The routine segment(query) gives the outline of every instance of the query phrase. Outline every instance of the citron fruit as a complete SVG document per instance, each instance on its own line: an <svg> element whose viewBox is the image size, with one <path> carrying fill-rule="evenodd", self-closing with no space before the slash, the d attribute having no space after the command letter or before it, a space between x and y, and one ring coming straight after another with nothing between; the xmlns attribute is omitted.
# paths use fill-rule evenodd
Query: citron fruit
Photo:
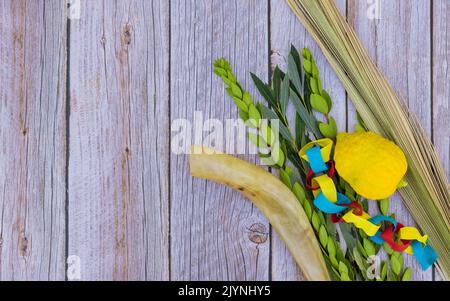
<svg viewBox="0 0 450 301"><path fill-rule="evenodd" d="M404 154L400 148L392 142L372 132L360 132L356 133L338 133L334 156L336 170L343 179L360 195L368 199L379 200L387 198L394 193L398 185L401 181L407 170L407 162Z"/></svg>

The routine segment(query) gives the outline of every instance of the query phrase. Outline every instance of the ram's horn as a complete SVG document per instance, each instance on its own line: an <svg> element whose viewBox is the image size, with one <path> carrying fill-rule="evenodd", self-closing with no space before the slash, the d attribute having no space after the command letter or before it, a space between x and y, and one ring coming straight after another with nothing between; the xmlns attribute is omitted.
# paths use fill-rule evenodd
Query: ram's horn
<svg viewBox="0 0 450 301"><path fill-rule="evenodd" d="M331 280L318 242L310 223L302 207L292 192L279 180L274 176L260 167L226 154L212 154L212 150L200 147L194 147L189 159L191 174L195 177L206 179L227 185L241 192L259 208L285 243L307 279L318 281Z"/></svg>

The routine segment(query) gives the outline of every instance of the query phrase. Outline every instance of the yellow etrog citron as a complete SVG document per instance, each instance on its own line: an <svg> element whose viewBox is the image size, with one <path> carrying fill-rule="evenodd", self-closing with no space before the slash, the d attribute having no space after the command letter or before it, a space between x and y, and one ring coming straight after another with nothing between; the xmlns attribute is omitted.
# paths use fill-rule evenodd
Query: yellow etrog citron
<svg viewBox="0 0 450 301"><path fill-rule="evenodd" d="M404 154L400 148L392 142L372 132L360 132L356 133L338 133L334 157L336 169L341 177L360 195L368 199L379 200L387 198L394 193L398 185L407 171L407 162Z"/></svg>

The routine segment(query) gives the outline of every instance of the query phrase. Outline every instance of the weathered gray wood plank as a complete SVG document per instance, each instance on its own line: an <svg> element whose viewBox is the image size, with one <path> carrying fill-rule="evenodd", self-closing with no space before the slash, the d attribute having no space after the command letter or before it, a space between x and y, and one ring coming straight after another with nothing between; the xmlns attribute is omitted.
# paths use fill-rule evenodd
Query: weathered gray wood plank
<svg viewBox="0 0 450 301"><path fill-rule="evenodd" d="M449 70L450 58L450 36L449 32L450 24L450 2L443 0L435 0L433 3L433 43L432 48L433 58L433 106L432 110L433 114L433 140L446 172L448 178L450 178L450 128L449 124L450 116L450 74ZM435 271L435 279L439 281L442 277Z"/></svg>
<svg viewBox="0 0 450 301"><path fill-rule="evenodd" d="M0 280L65 280L65 206L66 198L65 171L66 125L65 102L66 42L65 38L66 28L65 3L58 0L50 1L26 1L6 0L0 2L0 84L0 148L0 187L2 194L0 201Z"/></svg>
<svg viewBox="0 0 450 301"><path fill-rule="evenodd" d="M204 119L216 118L222 121L228 118L237 118L238 114L234 104L225 91L223 83L212 73L212 62L222 56L230 60L239 81L256 96L248 71L252 71L267 80L268 70L268 2L260 0L230 0L224 1L196 0L188 1L174 0L171 4L171 116L172 122L180 118L188 119L193 125L194 111L201 111ZM202 180L194 179L190 176L186 155L171 155L171 280L267 280L269 276L269 225L259 211L248 201L228 188ZM172 133L173 138L179 134L179 130L175 129ZM210 131L204 131L203 138L207 136Z"/></svg>
<svg viewBox="0 0 450 301"><path fill-rule="evenodd" d="M442 0L433 1L433 93L433 137L434 143L444 166L447 175L450 179L450 128L449 124L450 116L450 85L449 87L450 77L449 67L450 61L450 35L449 31L450 25L450 2Z"/></svg>
<svg viewBox="0 0 450 301"><path fill-rule="evenodd" d="M431 111L431 46L430 42L431 20L430 2L417 0L405 1L398 1L384 0L380 1L380 19L371 19L367 16L374 12L368 2L364 1L348 0L348 18L372 57L398 93L407 103L412 112L416 114L427 133L431 136L431 126L432 122ZM414 221L399 197L395 196L391 201L391 212L396 213L397 220L406 225L413 225ZM405 264L412 267L414 280L432 280L432 270L422 272L420 267L414 257L405 254ZM354 110L350 105L349 110L349 128L356 122Z"/></svg>
<svg viewBox="0 0 450 301"><path fill-rule="evenodd" d="M287 70L287 57L291 44L295 46L300 52L303 47L309 47L314 56L319 69L324 87L330 94L334 101L333 109L331 114L336 120L338 126L341 131L346 131L346 96L345 91L317 45L309 34L299 21L295 15L290 9L284 0L271 0L271 19L270 23L271 33L271 63L273 68L278 64L282 70ZM304 279L295 262L283 243L275 233L272 233L272 280L300 280ZM289 109L290 120L292 130L295 130L295 111L292 105ZM343 14L345 14L346 8L346 0L339 0L338 4Z"/></svg>
<svg viewBox="0 0 450 301"><path fill-rule="evenodd" d="M82 280L165 280L169 279L168 208L169 97L168 77L169 71L169 3L163 0L146 1L121 1L82 1L80 20L71 20L70 45L70 149L69 172L69 255L80 257Z"/></svg>

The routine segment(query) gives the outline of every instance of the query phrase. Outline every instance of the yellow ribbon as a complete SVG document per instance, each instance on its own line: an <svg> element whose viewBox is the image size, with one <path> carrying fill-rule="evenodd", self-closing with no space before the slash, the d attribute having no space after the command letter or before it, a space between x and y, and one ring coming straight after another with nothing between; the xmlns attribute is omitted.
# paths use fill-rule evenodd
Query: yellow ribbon
<svg viewBox="0 0 450 301"><path fill-rule="evenodd" d="M321 147L321 154L324 162L326 162L330 161L332 148L333 146L333 141L330 139L326 138L318 140L314 141L313 141L305 145L299 152L300 157L306 161L309 162L306 154L306 150L317 145Z"/></svg>
<svg viewBox="0 0 450 301"><path fill-rule="evenodd" d="M361 216L355 215L352 210L348 212L341 218L345 221L345 222L354 224L355 226L356 227L362 230L369 236L373 236L377 233L381 226L376 225L367 220L371 217L365 212L363 212Z"/></svg>
<svg viewBox="0 0 450 301"><path fill-rule="evenodd" d="M312 179L311 184L314 187L320 186L320 190L313 190L314 197L318 197L317 196L320 192L321 191L328 200L334 203L338 202L337 201L337 195L336 186L335 186L333 181L327 174L323 174L322 176L316 177Z"/></svg>

